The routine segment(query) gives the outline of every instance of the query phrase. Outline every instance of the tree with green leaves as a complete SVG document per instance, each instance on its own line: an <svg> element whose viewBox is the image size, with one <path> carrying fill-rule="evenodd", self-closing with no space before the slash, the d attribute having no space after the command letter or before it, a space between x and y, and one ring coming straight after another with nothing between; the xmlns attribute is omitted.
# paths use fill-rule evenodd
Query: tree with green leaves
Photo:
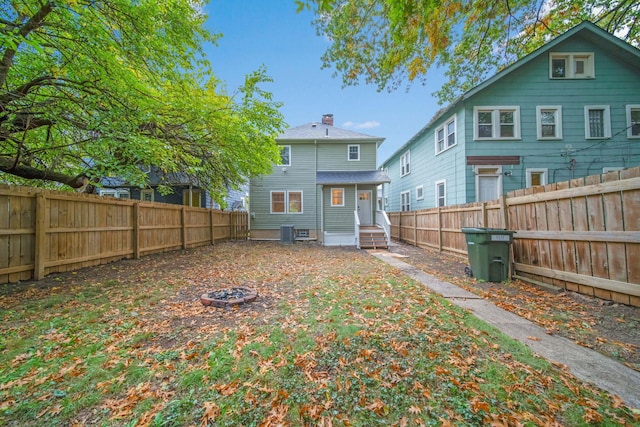
<svg viewBox="0 0 640 427"><path fill-rule="evenodd" d="M134 185L145 186L147 178L141 166L155 166L166 173L181 172L188 174L194 183L210 191L220 199L228 187L233 187L258 174L268 173L278 154L274 139L285 126L278 104L260 85L271 80L262 68L245 77L244 85L231 95L227 94L204 57L203 44L215 43L219 36L204 29L203 0L0 0L0 182L50 185L84 189L106 176L117 176Z"/></svg>
<svg viewBox="0 0 640 427"><path fill-rule="evenodd" d="M635 46L640 46L640 2L634 0L450 0L296 0L299 9L307 8L315 11L317 32L329 38L332 43L322 57L324 68L335 68L335 74L341 76L344 85L355 85L362 81L377 86L379 90L393 90L415 81L426 82L429 70L442 67L448 80L437 94L441 102L450 101L460 94L478 84L489 76L539 47L547 41L585 20L591 21Z"/></svg>

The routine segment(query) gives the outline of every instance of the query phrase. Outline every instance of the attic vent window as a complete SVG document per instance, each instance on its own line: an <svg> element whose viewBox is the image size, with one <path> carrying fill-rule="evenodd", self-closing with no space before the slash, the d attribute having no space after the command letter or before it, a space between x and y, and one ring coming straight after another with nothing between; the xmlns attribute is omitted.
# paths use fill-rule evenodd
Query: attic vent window
<svg viewBox="0 0 640 427"><path fill-rule="evenodd" d="M550 58L549 62L550 66L550 79L580 79L595 78L594 58L594 53L566 53L550 53Z"/></svg>

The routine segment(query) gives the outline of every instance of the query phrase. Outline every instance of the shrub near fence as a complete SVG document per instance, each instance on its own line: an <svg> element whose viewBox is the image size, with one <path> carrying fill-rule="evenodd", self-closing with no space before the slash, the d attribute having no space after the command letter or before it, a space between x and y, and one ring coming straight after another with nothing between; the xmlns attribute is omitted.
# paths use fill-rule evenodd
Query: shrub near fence
<svg viewBox="0 0 640 427"><path fill-rule="evenodd" d="M461 227L479 227L504 228L515 231L513 245L513 276L532 282L541 282L585 294L640 307L640 167L510 192L498 200L407 212L389 212L392 238L417 246L431 248L459 255L467 255L465 236L461 231Z"/></svg>
<svg viewBox="0 0 640 427"><path fill-rule="evenodd" d="M246 212L229 212L184 206L128 200L23 187L0 186L0 283L10 283L33 278L40 279L50 273L67 271L129 258L134 258L159 252L205 245L228 239L246 239L248 235L248 217Z"/></svg>

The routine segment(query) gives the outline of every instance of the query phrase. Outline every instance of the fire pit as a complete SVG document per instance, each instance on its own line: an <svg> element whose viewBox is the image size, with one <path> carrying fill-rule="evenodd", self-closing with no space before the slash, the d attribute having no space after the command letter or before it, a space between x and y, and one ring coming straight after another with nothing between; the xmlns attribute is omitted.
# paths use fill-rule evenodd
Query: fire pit
<svg viewBox="0 0 640 427"><path fill-rule="evenodd" d="M202 294L200 299L202 304L205 306L224 307L229 306L238 305L254 301L258 295L256 291L252 289L239 287L236 287L228 289L222 289Z"/></svg>

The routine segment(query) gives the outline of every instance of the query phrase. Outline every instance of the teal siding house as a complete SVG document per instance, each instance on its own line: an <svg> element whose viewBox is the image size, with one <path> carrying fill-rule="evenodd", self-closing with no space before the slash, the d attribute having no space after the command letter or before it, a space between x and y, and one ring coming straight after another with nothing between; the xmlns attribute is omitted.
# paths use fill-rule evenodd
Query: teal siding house
<svg viewBox="0 0 640 427"><path fill-rule="evenodd" d="M377 169L376 150L385 139L333 127L333 115L325 114L320 122L313 122L287 130L275 140L281 148L281 163L273 166L271 174L251 180L249 198L250 233L251 239L264 240L316 240L327 246L385 247L389 237L389 222L385 212L377 209L376 192L378 185L390 182L386 172Z"/></svg>
<svg viewBox="0 0 640 427"><path fill-rule="evenodd" d="M384 208L389 211L404 211L497 199L502 194L513 190L551 183L640 165L640 51L589 22L583 22L464 94L436 114L428 124L380 166L391 177L391 182L383 185L381 193Z"/></svg>

